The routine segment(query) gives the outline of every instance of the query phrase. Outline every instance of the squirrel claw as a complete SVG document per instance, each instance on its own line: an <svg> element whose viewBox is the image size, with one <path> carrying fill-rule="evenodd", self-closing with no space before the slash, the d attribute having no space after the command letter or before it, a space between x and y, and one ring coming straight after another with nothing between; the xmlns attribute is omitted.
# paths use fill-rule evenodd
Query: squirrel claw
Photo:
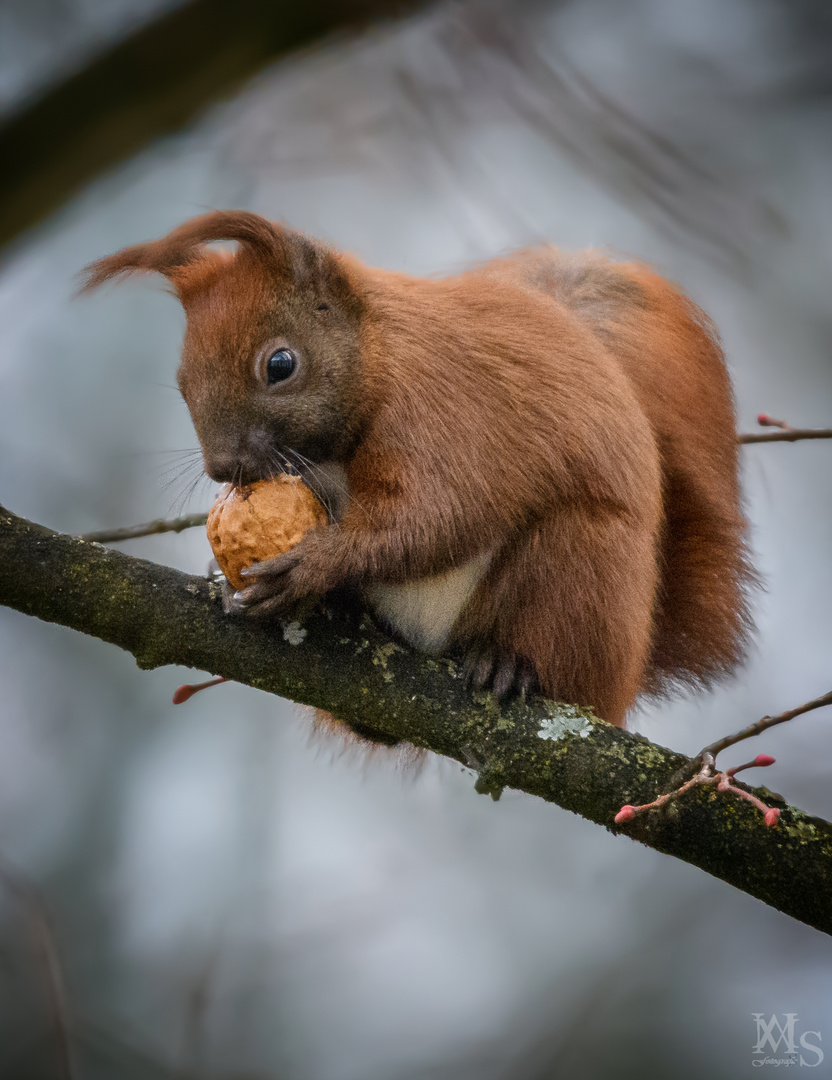
<svg viewBox="0 0 832 1080"><path fill-rule="evenodd" d="M228 615L240 614L245 611L245 603L241 601L240 592L226 580L223 580L222 587L222 604L224 613Z"/></svg>
<svg viewBox="0 0 832 1080"><path fill-rule="evenodd" d="M535 668L522 656L501 654L487 650L483 651L474 649L466 655L463 665L463 671L468 689L476 690L489 690L499 701L507 701L518 697L524 701L538 691L538 682Z"/></svg>

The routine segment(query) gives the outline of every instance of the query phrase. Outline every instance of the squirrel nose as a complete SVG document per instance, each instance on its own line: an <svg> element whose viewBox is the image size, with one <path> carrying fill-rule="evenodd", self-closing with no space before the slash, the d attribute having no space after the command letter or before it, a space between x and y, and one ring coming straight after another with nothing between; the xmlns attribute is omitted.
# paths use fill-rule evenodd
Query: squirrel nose
<svg viewBox="0 0 832 1080"><path fill-rule="evenodd" d="M215 481L221 483L235 483L241 486L252 483L270 473L269 463L268 444L265 432L255 429L236 437L211 440L214 445L202 447L205 471Z"/></svg>
<svg viewBox="0 0 832 1080"><path fill-rule="evenodd" d="M204 463L205 471L213 481L220 483L234 483L240 485L254 482L260 477L262 470L260 463L248 454L204 453Z"/></svg>
<svg viewBox="0 0 832 1080"><path fill-rule="evenodd" d="M219 483L232 482L240 477L241 464L238 458L230 454L216 453L203 453L205 471L212 480Z"/></svg>

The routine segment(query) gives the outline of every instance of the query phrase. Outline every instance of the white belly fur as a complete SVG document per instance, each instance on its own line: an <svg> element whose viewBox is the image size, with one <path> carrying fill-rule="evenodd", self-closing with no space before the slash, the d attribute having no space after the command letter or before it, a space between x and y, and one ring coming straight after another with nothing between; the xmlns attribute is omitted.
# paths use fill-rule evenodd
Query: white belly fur
<svg viewBox="0 0 832 1080"><path fill-rule="evenodd" d="M436 655L442 651L460 614L488 569L493 557L493 552L485 552L462 566L441 574L400 585L371 584L365 590L365 598L380 616L384 619L406 640L415 647Z"/></svg>
<svg viewBox="0 0 832 1080"><path fill-rule="evenodd" d="M364 598L391 627L413 646L438 655L447 644L456 621L489 567L494 551L483 553L462 566L441 574L400 585L371 584L364 589ZM345 511L349 496L347 476L343 468L336 463L328 462L316 466L304 479L327 502L332 519L339 521Z"/></svg>

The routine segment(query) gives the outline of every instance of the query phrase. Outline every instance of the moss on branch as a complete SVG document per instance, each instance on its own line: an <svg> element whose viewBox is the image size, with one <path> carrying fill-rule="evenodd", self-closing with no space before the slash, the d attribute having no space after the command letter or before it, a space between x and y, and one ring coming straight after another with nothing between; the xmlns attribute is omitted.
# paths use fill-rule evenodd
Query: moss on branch
<svg viewBox="0 0 832 1080"><path fill-rule="evenodd" d="M391 641L366 618L359 621L342 612L318 612L300 623L266 625L223 615L218 588L203 579L42 528L0 508L0 605L84 632L130 651L143 669L174 663L200 669L330 712L388 741L404 740L461 762L478 772L477 790L497 795L505 785L535 795L615 831L622 831L648 846L691 863L801 921L832 934L832 825L786 805L762 788L757 794L783 808L777 828L766 827L759 812L747 802L700 787L660 812L645 814L618 830L612 818L623 804L640 804L673 787L693 763L683 756L598 720L590 711L538 699L500 709L491 694L469 695L453 660L434 660Z"/></svg>

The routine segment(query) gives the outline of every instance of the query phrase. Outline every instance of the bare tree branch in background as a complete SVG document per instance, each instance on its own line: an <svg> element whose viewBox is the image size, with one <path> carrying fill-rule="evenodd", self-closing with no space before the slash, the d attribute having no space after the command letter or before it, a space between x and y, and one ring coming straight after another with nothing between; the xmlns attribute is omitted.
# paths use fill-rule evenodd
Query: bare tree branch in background
<svg viewBox="0 0 832 1080"><path fill-rule="evenodd" d="M318 0L313 4L299 4L284 0L238 0L231 6L223 0L194 0L155 20L93 59L86 67L51 88L0 124L0 247L51 214L78 189L106 169L141 150L149 141L179 129L209 104L229 95L258 70L283 53L302 47L329 33L414 9L419 0Z"/></svg>
<svg viewBox="0 0 832 1080"><path fill-rule="evenodd" d="M750 188L727 161L711 160L696 147L686 147L672 124L662 124L619 100L563 52L550 55L540 49L543 21L574 4L528 0L515 4L498 2L443 6L430 16L418 64L401 59L399 69L378 72L385 84L374 88L375 105L364 118L346 114L337 101L328 102L328 126L333 138L354 142L364 123L393 139L429 128L435 157L458 176L464 163L470 181L522 235L528 232L518 208L493 188L493 178L468 157L457 133L474 117L518 121L561 150L676 239L703 250L713 260L737 266L747 263L751 238L782 230L783 222L764 196ZM44 218L87 182L157 138L182 128L208 105L231 95L244 81L278 57L336 32L430 6L430 0L323 0L313 5L292 5L286 0L240 0L231 8L220 0L190 0L113 46L0 124L0 154L5 164L0 181L0 247ZM269 127L268 108L262 121L234 135L236 169L244 171L246 158L262 161L264 143L282 147L279 125Z"/></svg>
<svg viewBox="0 0 832 1080"><path fill-rule="evenodd" d="M533 18L525 22L512 18L508 8L502 18L492 15L484 18L475 7L463 12L459 27L469 39L468 51L475 51L482 83L493 82L511 109L545 140L561 148L590 173L636 207L658 227L684 243L700 248L710 260L739 266L747 259L746 242L749 233L781 226L777 213L766 200L733 182L727 170L687 151L684 146L605 92L594 78L578 68L564 52L548 56L540 51Z"/></svg>
<svg viewBox="0 0 832 1080"><path fill-rule="evenodd" d="M315 138L286 143L281 123L281 75L277 71L247 95L245 114L225 135L225 154L236 176L250 174L260 183L337 161L340 167L378 169L381 147L387 157L438 184L452 177L456 191L462 190L455 226L475 247L483 208L510 231L513 243L539 240L532 218L527 219L513 179L511 161L489 161L473 150L465 132L510 123L520 136L528 132L569 159L678 244L700 252L710 262L746 272L762 245L785 231L784 218L725 143L703 147L682 100L678 112L617 94L602 65L591 66L569 49L570 37L558 34L558 15L580 13L579 1L489 0L437 7L409 31L409 47L389 51L381 60L369 58L358 93L344 71L344 100L332 93L332 79L318 95L312 85L305 99ZM756 105L755 99L737 102L738 118ZM697 70L690 83L694 91L702 74ZM605 5L599 0L593 6L602 17Z"/></svg>

